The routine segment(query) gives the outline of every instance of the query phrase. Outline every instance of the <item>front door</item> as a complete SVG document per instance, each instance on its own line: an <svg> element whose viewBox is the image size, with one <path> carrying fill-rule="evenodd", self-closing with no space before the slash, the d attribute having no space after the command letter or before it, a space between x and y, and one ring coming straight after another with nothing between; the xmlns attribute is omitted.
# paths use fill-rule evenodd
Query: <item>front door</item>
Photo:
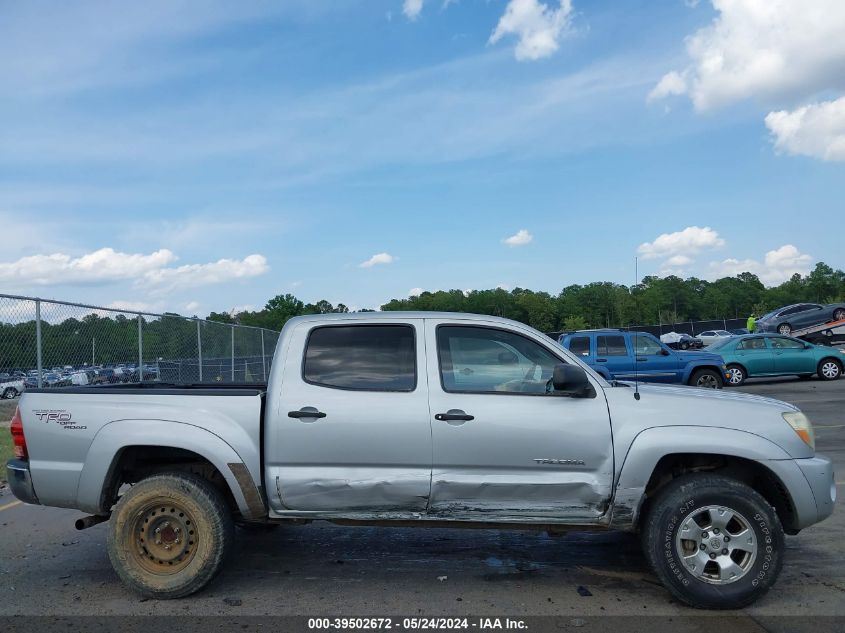
<svg viewBox="0 0 845 633"><path fill-rule="evenodd" d="M802 342L795 339L783 337L767 337L772 351L774 371L780 373L813 374L816 370L816 364L814 350L808 347Z"/></svg>
<svg viewBox="0 0 845 633"><path fill-rule="evenodd" d="M774 367L772 350L767 345L765 337L759 336L744 339L739 342L736 349L736 355L737 359L746 369L749 376L768 374L774 372Z"/></svg>
<svg viewBox="0 0 845 633"><path fill-rule="evenodd" d="M397 517L418 515L426 510L430 488L431 442L422 319L399 319L381 324L358 324L353 320L339 320L334 324L303 322L291 333L283 371L283 380L269 383L283 385L276 410L267 412L265 435L267 496L275 513L305 512L370 518L375 515Z"/></svg>
<svg viewBox="0 0 845 633"><path fill-rule="evenodd" d="M676 352L665 348L652 336L645 334L632 334L631 336L637 367L639 379L648 382L676 382L680 376L680 364L679 355L687 352Z"/></svg>
<svg viewBox="0 0 845 633"><path fill-rule="evenodd" d="M605 512L611 491L613 456L609 418L603 390L597 383L594 398L571 398L548 394L546 386L555 365L566 362L564 354L529 331L517 333L473 320L461 325L426 318L433 458L432 489L429 510L430 517L472 521L513 521L592 522Z"/></svg>

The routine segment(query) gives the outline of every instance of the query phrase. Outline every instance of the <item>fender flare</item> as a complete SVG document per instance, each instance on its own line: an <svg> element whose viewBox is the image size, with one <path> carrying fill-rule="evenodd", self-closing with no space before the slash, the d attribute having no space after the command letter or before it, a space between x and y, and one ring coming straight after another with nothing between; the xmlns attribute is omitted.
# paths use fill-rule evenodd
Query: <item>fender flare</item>
<svg viewBox="0 0 845 633"><path fill-rule="evenodd" d="M709 454L740 458L763 463L772 460L792 460L791 456L778 445L759 435L730 428L679 425L673 426L651 427L640 432L633 440L624 459L615 483L609 524L612 529L633 530L637 524L645 494L645 489L660 459L670 454Z"/></svg>
<svg viewBox="0 0 845 633"><path fill-rule="evenodd" d="M725 383L724 374L719 366L713 364L709 361L694 361L687 364L683 372L681 383L687 385L691 377L694 372L700 369L711 369L717 372L721 376L723 384Z"/></svg>
<svg viewBox="0 0 845 633"><path fill-rule="evenodd" d="M267 515L267 511L260 490L238 453L223 439L206 429L179 421L152 419L125 419L111 422L102 427L93 439L86 456L77 489L77 508L95 514L109 513L110 508L102 507L104 487L121 452L130 446L144 446L181 449L195 453L208 461L220 472L233 496L239 510L246 519L257 519Z"/></svg>

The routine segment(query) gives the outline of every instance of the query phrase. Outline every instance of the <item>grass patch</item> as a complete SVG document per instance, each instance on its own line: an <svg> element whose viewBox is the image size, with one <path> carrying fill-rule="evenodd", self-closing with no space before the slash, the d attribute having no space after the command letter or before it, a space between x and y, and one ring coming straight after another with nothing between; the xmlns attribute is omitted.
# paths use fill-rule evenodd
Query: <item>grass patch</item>
<svg viewBox="0 0 845 633"><path fill-rule="evenodd" d="M0 427L0 479L5 479L5 465L7 461L13 457L13 446L11 434L8 427Z"/></svg>

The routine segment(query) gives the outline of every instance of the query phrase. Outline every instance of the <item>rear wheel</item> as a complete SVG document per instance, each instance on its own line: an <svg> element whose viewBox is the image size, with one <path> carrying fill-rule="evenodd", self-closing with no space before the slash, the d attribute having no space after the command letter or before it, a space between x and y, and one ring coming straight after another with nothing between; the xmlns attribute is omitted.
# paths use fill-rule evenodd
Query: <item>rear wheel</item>
<svg viewBox="0 0 845 633"><path fill-rule="evenodd" d="M727 366L727 373L729 374L728 383L732 386L739 386L743 384L747 378L747 374L744 368L739 365L732 364Z"/></svg>
<svg viewBox="0 0 845 633"><path fill-rule="evenodd" d="M841 308L839 308L834 311L833 316L834 321L836 321L845 320L845 309Z"/></svg>
<svg viewBox="0 0 845 633"><path fill-rule="evenodd" d="M135 485L121 497L111 517L108 536L108 551L113 566L124 583L141 595L164 599L184 597L202 589L219 571L233 542L233 522L231 514L219 492L207 481L193 474L173 473L152 476Z"/></svg>
<svg viewBox="0 0 845 633"><path fill-rule="evenodd" d="M783 529L774 508L754 489L734 479L714 474L697 473L680 477L666 485L651 504L644 521L642 533L643 547L647 558L663 584L676 598L693 607L716 609L742 608L757 600L773 585L780 572L784 547Z"/></svg>
<svg viewBox="0 0 845 633"><path fill-rule="evenodd" d="M2 396L3 399L12 399L17 397L18 393L16 389L12 387L8 387L3 391Z"/></svg>
<svg viewBox="0 0 845 633"><path fill-rule="evenodd" d="M820 379L825 380L834 380L839 378L842 374L842 365L836 359L828 358L822 360L819 364L817 373Z"/></svg>
<svg viewBox="0 0 845 633"><path fill-rule="evenodd" d="M693 373L689 381L690 385L698 387L716 389L721 389L723 385L721 377L715 370L707 369L700 369Z"/></svg>
<svg viewBox="0 0 845 633"><path fill-rule="evenodd" d="M787 323L786 323L779 325L777 329L778 332L783 335L787 335L791 334L792 330L791 326Z"/></svg>

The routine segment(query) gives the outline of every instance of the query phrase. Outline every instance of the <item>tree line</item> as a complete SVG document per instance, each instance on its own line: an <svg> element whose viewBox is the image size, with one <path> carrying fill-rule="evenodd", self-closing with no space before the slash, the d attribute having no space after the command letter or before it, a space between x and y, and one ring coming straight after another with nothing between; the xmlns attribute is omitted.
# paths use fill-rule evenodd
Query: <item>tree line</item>
<svg viewBox="0 0 845 633"><path fill-rule="evenodd" d="M645 276L639 284L631 286L609 282L567 285L557 294L521 288L462 291L456 290L425 292L417 296L392 300L379 307L385 311L402 310L464 312L493 315L518 320L544 332L595 327L619 327L716 319L743 318L753 313L757 316L783 305L800 302L833 302L845 300L845 272L819 262L808 275L796 274L780 285L767 288L755 274L747 272L713 281L696 278ZM209 320L255 326L278 330L292 317L308 314L348 312L348 306L323 300L307 304L290 293L271 298L262 310L237 313L210 313Z"/></svg>

